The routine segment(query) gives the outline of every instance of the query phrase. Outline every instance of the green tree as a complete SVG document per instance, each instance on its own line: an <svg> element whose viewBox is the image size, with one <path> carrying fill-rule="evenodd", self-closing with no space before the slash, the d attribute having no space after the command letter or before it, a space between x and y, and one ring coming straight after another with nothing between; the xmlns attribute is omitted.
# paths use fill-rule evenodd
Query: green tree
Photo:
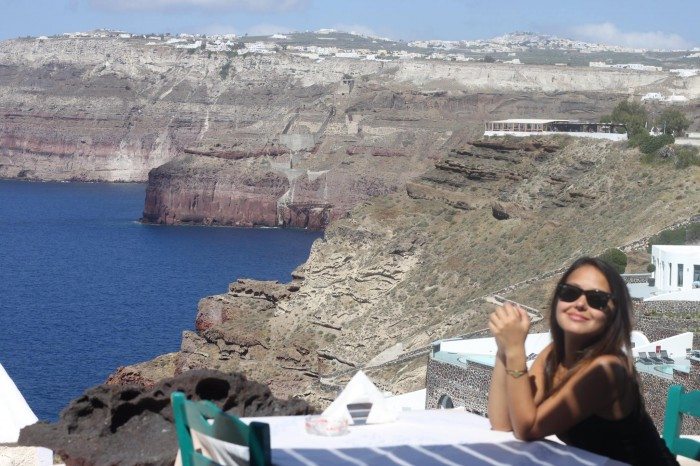
<svg viewBox="0 0 700 466"><path fill-rule="evenodd" d="M648 117L647 111L641 103L625 100L617 104L610 115L606 115L601 118L601 122L623 123L627 128L629 138L641 133L645 134L649 132L645 128Z"/></svg>
<svg viewBox="0 0 700 466"><path fill-rule="evenodd" d="M615 248L608 249L599 256L600 259L608 263L614 267L617 272L621 274L624 273L627 265L627 258L626 254L619 249Z"/></svg>
<svg viewBox="0 0 700 466"><path fill-rule="evenodd" d="M651 252L652 245L682 245L687 244L686 241L688 228L691 228L690 238L693 238L697 233L697 224L694 223L688 226L681 226L674 228L664 230L650 238L648 242L648 251Z"/></svg>
<svg viewBox="0 0 700 466"><path fill-rule="evenodd" d="M685 244L695 244L700 242L700 222L692 223L686 227L686 235Z"/></svg>
<svg viewBox="0 0 700 466"><path fill-rule="evenodd" d="M671 134L678 136L684 133L690 125L690 122L682 112L676 109L669 108L663 111L655 123L656 127L663 129L665 133Z"/></svg>

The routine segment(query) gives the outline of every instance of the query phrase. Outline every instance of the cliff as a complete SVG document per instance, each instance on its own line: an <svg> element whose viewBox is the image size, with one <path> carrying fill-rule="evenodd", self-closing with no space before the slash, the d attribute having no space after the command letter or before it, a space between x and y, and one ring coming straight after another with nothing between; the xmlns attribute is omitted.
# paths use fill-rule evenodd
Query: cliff
<svg viewBox="0 0 700 466"><path fill-rule="evenodd" d="M426 171L444 153L458 148L465 139L479 134L485 119L527 116L592 119L609 112L617 100L652 90L698 97L698 77L677 78L667 73L601 69L417 60L376 61L335 58L312 60L279 50L275 54L239 56L233 53L178 49L137 38L100 37L79 38L57 37L48 39L20 39L0 42L0 177L41 180L148 181L143 219L150 222L282 226L321 228L371 197L404 190L407 181Z"/></svg>
<svg viewBox="0 0 700 466"><path fill-rule="evenodd" d="M465 142L435 161L431 169L407 183L406 188L362 205L329 226L323 240L315 243L308 261L294 272L294 280L287 284L241 281L231 284L228 293L204 298L199 305L195 332L184 332L181 349L164 364L155 361L120 369L110 381L117 384L124 378L150 383L154 371L177 373L196 368L213 368L225 371L239 370L258 380L266 380L275 395L297 395L321 406L334 397L337 386L362 367L384 388L397 392L421 388L425 380L425 353L431 341L485 329L491 307L481 297L498 292L536 308L545 308L556 273L580 255L596 255L610 247L630 244L698 214L700 174L698 167L676 170L671 163L643 164L639 152L623 145L600 141L549 138L541 140L494 140Z"/></svg>

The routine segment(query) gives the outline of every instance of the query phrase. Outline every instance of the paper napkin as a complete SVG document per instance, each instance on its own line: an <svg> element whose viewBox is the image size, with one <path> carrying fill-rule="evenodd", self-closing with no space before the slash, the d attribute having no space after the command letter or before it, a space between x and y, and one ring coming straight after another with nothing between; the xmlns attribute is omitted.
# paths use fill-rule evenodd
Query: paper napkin
<svg viewBox="0 0 700 466"><path fill-rule="evenodd" d="M372 403L372 407L367 418L367 424L373 424L386 423L395 421L398 417L398 410L390 405L385 399L382 393L370 380L363 371L358 371L348 383L336 399L322 414L323 417L330 419L346 419L350 425L354 423L346 406L351 403Z"/></svg>

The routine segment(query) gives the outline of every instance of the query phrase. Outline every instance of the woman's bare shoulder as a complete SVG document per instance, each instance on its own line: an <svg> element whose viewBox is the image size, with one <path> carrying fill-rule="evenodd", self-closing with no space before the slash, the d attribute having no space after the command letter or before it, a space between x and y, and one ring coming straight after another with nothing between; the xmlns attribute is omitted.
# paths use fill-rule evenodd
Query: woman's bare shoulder
<svg viewBox="0 0 700 466"><path fill-rule="evenodd" d="M607 354L596 357L582 369L578 379L597 379L600 384L618 387L627 382L631 376L628 367L622 357L617 355Z"/></svg>
<svg viewBox="0 0 700 466"><path fill-rule="evenodd" d="M590 363L589 367L594 368L601 368L608 369L616 371L620 370L626 373L628 372L627 366L622 356L610 354L605 354L595 357Z"/></svg>

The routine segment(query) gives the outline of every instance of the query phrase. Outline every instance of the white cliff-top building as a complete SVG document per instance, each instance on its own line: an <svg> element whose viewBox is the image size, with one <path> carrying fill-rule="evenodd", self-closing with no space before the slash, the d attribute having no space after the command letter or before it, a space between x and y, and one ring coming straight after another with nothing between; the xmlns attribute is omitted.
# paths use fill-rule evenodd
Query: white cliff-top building
<svg viewBox="0 0 700 466"><path fill-rule="evenodd" d="M627 69L635 70L640 71L662 71L662 67L634 63L626 64L608 64L604 62L589 62L589 67L604 68Z"/></svg>
<svg viewBox="0 0 700 466"><path fill-rule="evenodd" d="M626 129L624 125L609 123L596 123L554 119L508 119L506 120L486 121L484 127L484 136L516 136L521 137L541 135L563 135L620 141L627 140Z"/></svg>
<svg viewBox="0 0 700 466"><path fill-rule="evenodd" d="M684 103L688 102L688 98L684 96L680 95L673 94L669 96L666 96L660 93L656 92L650 92L641 97L641 101L656 101L670 103Z"/></svg>
<svg viewBox="0 0 700 466"><path fill-rule="evenodd" d="M687 292L683 295L697 295L696 299L700 299L700 246L664 245L652 245L651 261L655 268L654 274L655 286L660 293ZM675 299L669 296L664 299Z"/></svg>

